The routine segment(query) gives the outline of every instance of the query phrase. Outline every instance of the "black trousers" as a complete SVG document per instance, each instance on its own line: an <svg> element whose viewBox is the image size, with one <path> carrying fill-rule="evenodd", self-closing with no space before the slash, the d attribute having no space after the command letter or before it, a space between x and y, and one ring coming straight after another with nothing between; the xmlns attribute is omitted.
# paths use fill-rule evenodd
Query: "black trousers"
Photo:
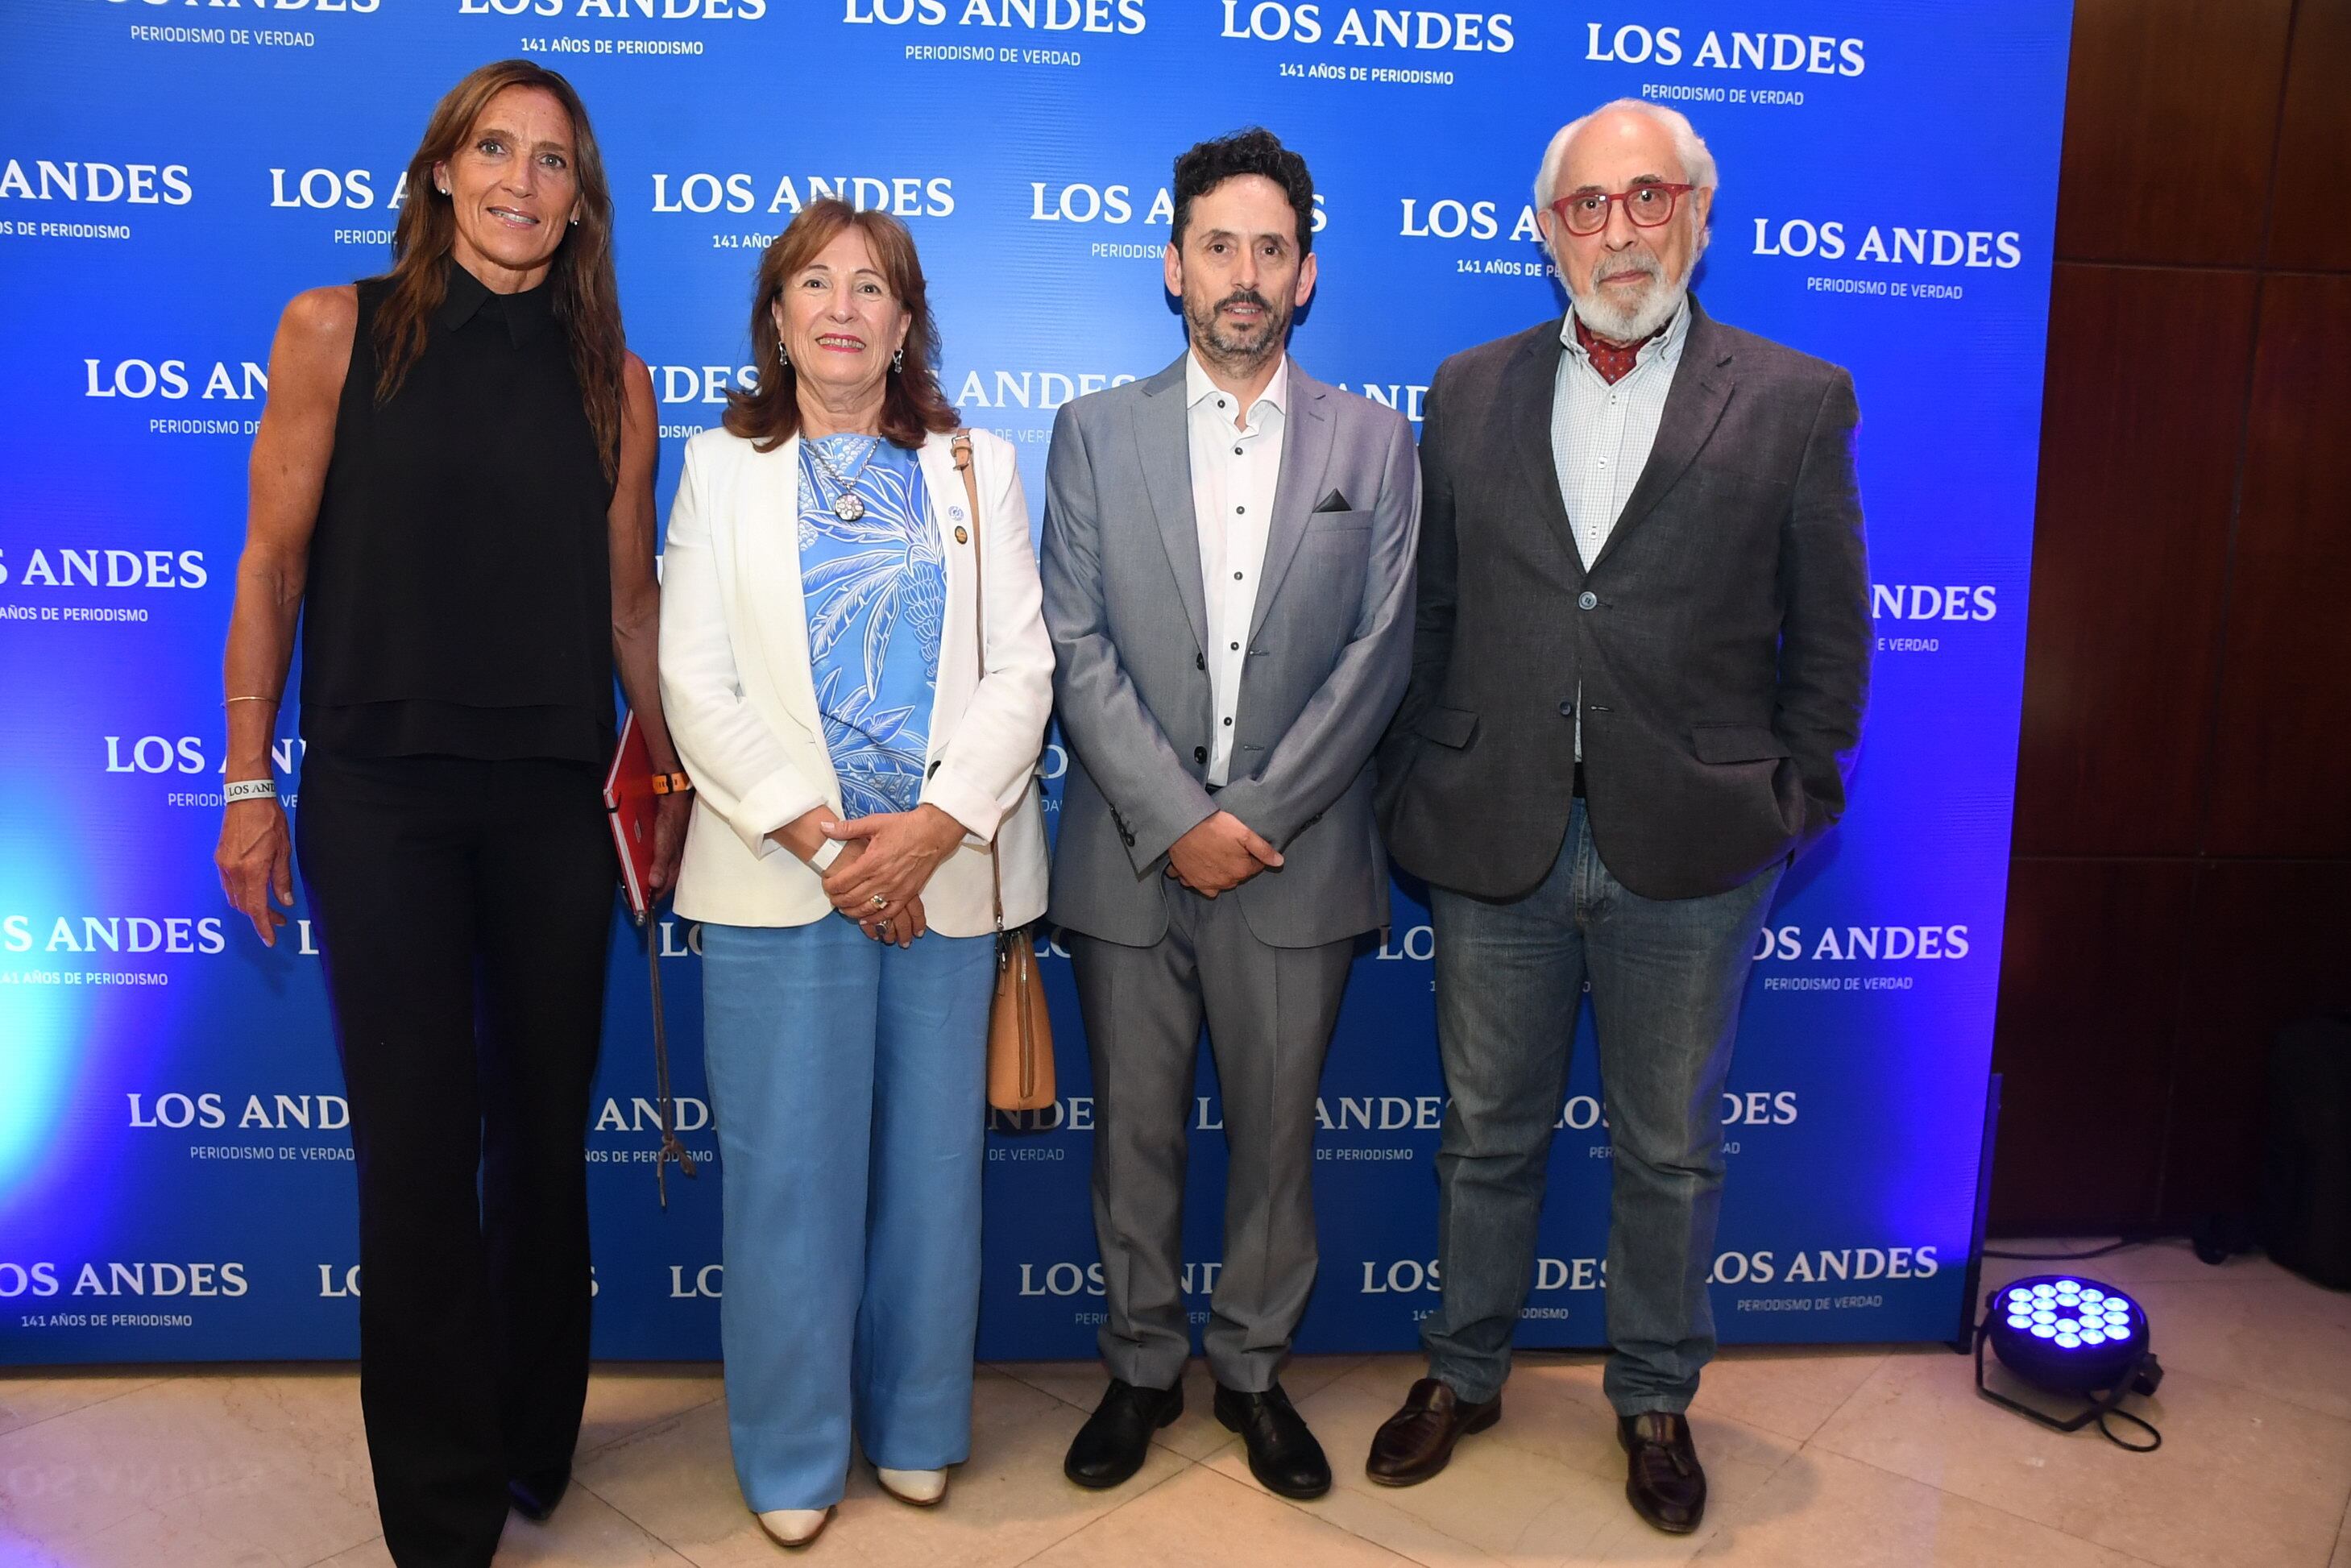
<svg viewBox="0 0 2351 1568"><path fill-rule="evenodd" d="M361 1401L387 1547L400 1568L476 1568L490 1562L505 1521L509 1477L569 1463L577 1437L587 1383L591 1287L583 1147L598 1047L615 865L596 779L587 766L551 760L483 762L444 758L350 758L308 756L297 818L299 863L319 934L348 1092L359 1186Z"/></svg>

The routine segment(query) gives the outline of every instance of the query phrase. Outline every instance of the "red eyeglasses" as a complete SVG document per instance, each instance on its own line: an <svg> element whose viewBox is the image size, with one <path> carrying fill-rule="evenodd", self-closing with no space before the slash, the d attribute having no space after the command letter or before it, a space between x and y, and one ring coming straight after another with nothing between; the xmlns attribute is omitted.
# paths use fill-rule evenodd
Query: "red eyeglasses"
<svg viewBox="0 0 2351 1568"><path fill-rule="evenodd" d="M1663 225L1672 218L1679 198L1697 187L1687 183L1654 183L1639 184L1619 193L1583 192L1552 202L1550 210L1570 234L1583 236L1598 233L1607 225L1610 204L1621 202L1630 222L1637 227L1652 228Z"/></svg>

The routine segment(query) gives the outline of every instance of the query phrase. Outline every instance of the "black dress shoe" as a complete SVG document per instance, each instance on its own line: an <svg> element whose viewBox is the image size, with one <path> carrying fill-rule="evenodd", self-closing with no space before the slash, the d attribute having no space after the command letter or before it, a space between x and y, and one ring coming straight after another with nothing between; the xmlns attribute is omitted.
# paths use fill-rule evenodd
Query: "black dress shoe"
<svg viewBox="0 0 2351 1568"><path fill-rule="evenodd" d="M1628 1454L1627 1498L1636 1513L1656 1528L1677 1535L1694 1532L1702 1520L1707 1499L1707 1480L1696 1455L1687 1417L1679 1414L1649 1413L1618 1418L1618 1439Z"/></svg>
<svg viewBox="0 0 2351 1568"><path fill-rule="evenodd" d="M1461 1400L1450 1385L1436 1378L1424 1378L1414 1383L1402 1407L1375 1432L1366 1464L1367 1478L1379 1484L1401 1487L1426 1481L1444 1469L1457 1442L1464 1436L1489 1428L1499 1418L1500 1396L1475 1404Z"/></svg>
<svg viewBox="0 0 2351 1568"><path fill-rule="evenodd" d="M1181 1384L1165 1390L1140 1388L1114 1377L1095 1410L1073 1439L1064 1462L1065 1475L1077 1485L1098 1490L1118 1486L1136 1474L1147 1456L1152 1432L1174 1422L1184 1410Z"/></svg>
<svg viewBox="0 0 2351 1568"><path fill-rule="evenodd" d="M545 1521L555 1510L568 1487L572 1469L568 1461L562 1464L512 1478L508 1480L507 1489L512 1507L532 1521Z"/></svg>
<svg viewBox="0 0 2351 1568"><path fill-rule="evenodd" d="M1269 1490L1289 1498L1305 1500L1322 1496L1332 1486L1332 1473L1322 1448L1278 1385L1263 1393L1246 1393L1218 1385L1214 1402L1214 1415L1227 1427L1244 1437L1250 1471Z"/></svg>

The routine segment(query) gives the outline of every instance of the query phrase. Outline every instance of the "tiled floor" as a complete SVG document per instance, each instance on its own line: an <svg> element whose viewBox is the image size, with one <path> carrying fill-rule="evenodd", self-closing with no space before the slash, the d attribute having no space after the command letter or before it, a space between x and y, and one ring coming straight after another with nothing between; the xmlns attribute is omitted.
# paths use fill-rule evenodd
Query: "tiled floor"
<svg viewBox="0 0 2351 1568"><path fill-rule="evenodd" d="M1419 1370L1406 1356L1314 1358L1292 1365L1284 1382L1332 1453L1340 1484L1324 1500L1291 1505L1256 1487L1236 1442L1208 1416L1206 1374L1195 1370L1186 1408L1136 1480L1108 1495L1079 1491L1060 1476L1060 1456L1102 1384L1091 1364L995 1365L979 1376L975 1454L941 1510L917 1512L882 1496L861 1466L832 1529L799 1562L869 1568L1040 1564L1040 1568L1640 1563L2010 1565L2046 1568L2351 1568L2351 1296L2325 1292L2257 1260L2210 1270L2179 1247L2156 1246L2099 1260L2091 1270L2131 1289L2149 1308L2168 1377L2148 1413L2166 1432L2160 1453L2131 1456L2096 1437L2046 1433L1974 1397L1967 1360L1938 1348L1729 1352L1709 1371L1693 1418L1714 1491L1705 1531L1681 1540L1652 1532L1629 1513L1594 1357L1528 1357L1510 1382L1504 1423L1466 1444L1444 1476L1409 1490L1372 1488L1359 1468L1369 1437ZM350 1371L228 1367L47 1376L0 1372L0 1563L10 1568L383 1568ZM610 1367L594 1379L576 1485L549 1525L510 1522L500 1563L720 1568L787 1563L742 1507L727 1459L724 1406L715 1367Z"/></svg>

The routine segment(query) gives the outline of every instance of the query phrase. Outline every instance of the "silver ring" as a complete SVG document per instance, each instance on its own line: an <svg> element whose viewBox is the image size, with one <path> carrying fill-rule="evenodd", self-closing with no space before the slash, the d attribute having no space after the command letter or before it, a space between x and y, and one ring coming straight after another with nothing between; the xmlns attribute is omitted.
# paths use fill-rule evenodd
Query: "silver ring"
<svg viewBox="0 0 2351 1568"><path fill-rule="evenodd" d="M878 922L881 937L885 941L892 940L892 922L885 916Z"/></svg>

